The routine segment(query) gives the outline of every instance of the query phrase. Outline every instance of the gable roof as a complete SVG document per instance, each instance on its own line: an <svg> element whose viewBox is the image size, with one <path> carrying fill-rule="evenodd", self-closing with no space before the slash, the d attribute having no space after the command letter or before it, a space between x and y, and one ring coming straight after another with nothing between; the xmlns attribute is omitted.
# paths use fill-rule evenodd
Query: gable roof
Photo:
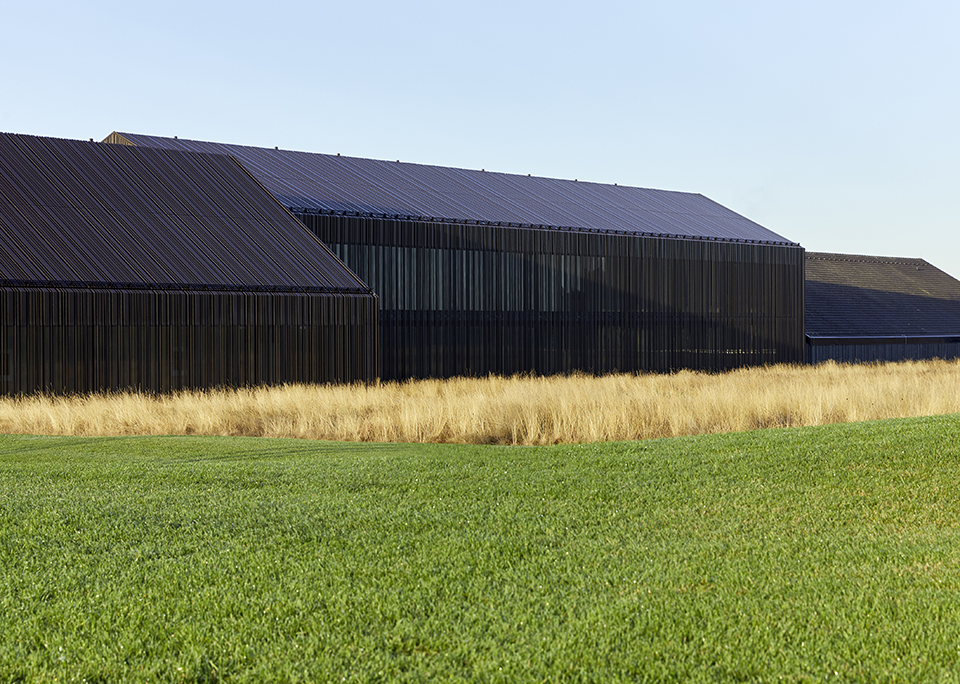
<svg viewBox="0 0 960 684"><path fill-rule="evenodd" d="M338 292L369 292L365 285L273 198L234 159L222 156L0 133L0 284L63 287L185 288Z"/></svg>
<svg viewBox="0 0 960 684"><path fill-rule="evenodd" d="M806 333L808 337L875 336L885 337L937 335L960 335L960 282L922 259L806 252Z"/></svg>
<svg viewBox="0 0 960 684"><path fill-rule="evenodd" d="M695 194L612 185L321 154L114 132L105 140L112 143L233 155L283 204L294 212L343 214L453 222L471 222L545 228L555 228L734 241L797 245L700 194Z"/></svg>

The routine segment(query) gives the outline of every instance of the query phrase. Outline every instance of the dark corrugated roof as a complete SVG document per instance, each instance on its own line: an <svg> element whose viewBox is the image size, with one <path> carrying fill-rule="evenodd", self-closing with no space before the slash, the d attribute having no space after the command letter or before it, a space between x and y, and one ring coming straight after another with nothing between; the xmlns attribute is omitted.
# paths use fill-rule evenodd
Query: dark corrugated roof
<svg viewBox="0 0 960 684"><path fill-rule="evenodd" d="M960 335L960 282L922 259L885 257L807 252L806 257L806 334L810 337Z"/></svg>
<svg viewBox="0 0 960 684"><path fill-rule="evenodd" d="M236 160L223 156L0 133L0 281L66 286L178 287L369 292L365 285L273 198Z"/></svg>
<svg viewBox="0 0 960 684"><path fill-rule="evenodd" d="M234 155L283 204L295 211L382 216L396 218L424 218L450 222L473 222L606 231L783 244L796 244L699 194L695 194L406 163L375 160L114 132L106 142Z"/></svg>

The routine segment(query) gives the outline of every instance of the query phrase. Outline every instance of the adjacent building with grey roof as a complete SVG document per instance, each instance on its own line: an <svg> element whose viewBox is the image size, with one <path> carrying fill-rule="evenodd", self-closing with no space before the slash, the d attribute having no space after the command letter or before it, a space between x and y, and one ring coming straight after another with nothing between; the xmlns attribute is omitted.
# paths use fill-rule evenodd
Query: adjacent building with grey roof
<svg viewBox="0 0 960 684"><path fill-rule="evenodd" d="M806 338L808 362L815 363L831 359L844 362L891 361L932 358L955 358L960 356L960 282L923 259L808 252L806 256Z"/></svg>

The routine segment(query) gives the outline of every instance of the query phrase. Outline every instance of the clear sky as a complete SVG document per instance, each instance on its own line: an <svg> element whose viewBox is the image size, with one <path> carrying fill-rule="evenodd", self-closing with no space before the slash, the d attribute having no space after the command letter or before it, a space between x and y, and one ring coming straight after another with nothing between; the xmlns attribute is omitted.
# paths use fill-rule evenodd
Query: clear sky
<svg viewBox="0 0 960 684"><path fill-rule="evenodd" d="M701 193L813 251L921 257L960 279L960 93L956 76L960 59L960 6L938 0L880 1L662 0L524 1L395 0L224 2L171 0L160 2L34 0L5 3L2 13L0 131L99 140L114 130L558 177Z"/></svg>

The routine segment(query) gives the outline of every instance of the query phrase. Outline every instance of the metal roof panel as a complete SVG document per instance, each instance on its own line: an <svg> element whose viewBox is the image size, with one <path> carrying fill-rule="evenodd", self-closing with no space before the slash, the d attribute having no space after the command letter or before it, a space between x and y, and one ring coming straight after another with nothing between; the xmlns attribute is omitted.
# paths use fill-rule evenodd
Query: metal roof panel
<svg viewBox="0 0 960 684"><path fill-rule="evenodd" d="M370 293L368 288L268 193L239 163L227 156L151 148L141 148L0 133L0 273L0 280L135 286L216 287Z"/></svg>
<svg viewBox="0 0 960 684"><path fill-rule="evenodd" d="M114 132L106 140L143 146L233 155L282 203L290 209L343 213L358 213L403 218L413 216L448 221L472 221L677 236L796 245L785 238L715 202L697 194L426 165L132 134Z"/></svg>

